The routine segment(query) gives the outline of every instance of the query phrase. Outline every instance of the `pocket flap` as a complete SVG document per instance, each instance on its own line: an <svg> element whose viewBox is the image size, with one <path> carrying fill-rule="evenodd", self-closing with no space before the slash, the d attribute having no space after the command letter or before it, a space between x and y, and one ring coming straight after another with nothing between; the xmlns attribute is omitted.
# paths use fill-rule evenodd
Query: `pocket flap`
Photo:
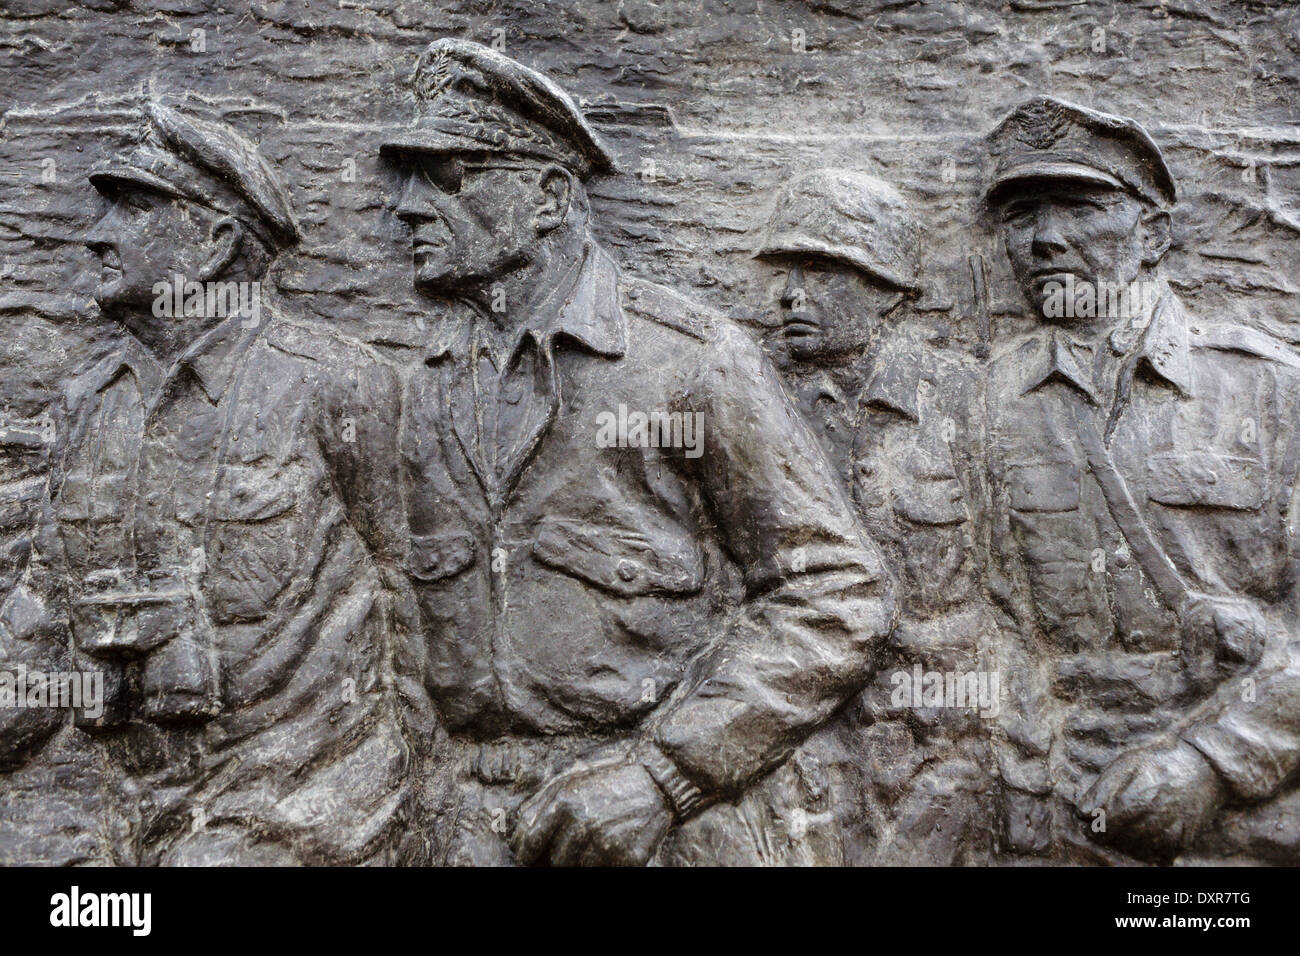
<svg viewBox="0 0 1300 956"><path fill-rule="evenodd" d="M533 553L541 563L568 572L585 581L622 596L636 596L657 592L688 594L697 592L702 586L703 564L699 549L689 540L652 543L646 535L615 528L566 519L551 518L543 521L533 546Z"/></svg>
<svg viewBox="0 0 1300 956"><path fill-rule="evenodd" d="M966 521L968 517L963 502L963 490L958 479L953 478L940 480L917 480L895 493L894 508L896 514L915 524L935 526L955 525Z"/></svg>
<svg viewBox="0 0 1300 956"><path fill-rule="evenodd" d="M289 511L296 505L299 495L299 482L295 473L265 466L228 464L223 467L220 486L214 500L210 517L223 521L259 521L276 517ZM183 507L185 496L178 496L178 507ZM201 507L201 500L193 500L196 510Z"/></svg>
<svg viewBox="0 0 1300 956"><path fill-rule="evenodd" d="M99 519L120 517L123 510L125 483L125 475L120 473L99 475L95 477L83 472L75 472L66 475L59 489L56 507L57 515L64 521L86 521L93 517Z"/></svg>
<svg viewBox="0 0 1300 956"><path fill-rule="evenodd" d="M1262 462L1256 459L1230 456L1204 451L1190 451L1176 455L1155 456L1149 459L1147 469L1148 497L1157 503L1175 506L1202 506L1254 511L1261 506L1265 498L1267 481Z"/></svg>
<svg viewBox="0 0 1300 956"><path fill-rule="evenodd" d="M1080 504L1080 474L1077 466L1063 463L1034 463L1010 466L1007 471L1008 490L1011 508L1026 512L1050 512L1075 510Z"/></svg>
<svg viewBox="0 0 1300 956"><path fill-rule="evenodd" d="M474 539L466 533L443 533L427 535L412 535L407 566L412 576L421 581L434 581L455 575L469 567L474 561L476 546Z"/></svg>

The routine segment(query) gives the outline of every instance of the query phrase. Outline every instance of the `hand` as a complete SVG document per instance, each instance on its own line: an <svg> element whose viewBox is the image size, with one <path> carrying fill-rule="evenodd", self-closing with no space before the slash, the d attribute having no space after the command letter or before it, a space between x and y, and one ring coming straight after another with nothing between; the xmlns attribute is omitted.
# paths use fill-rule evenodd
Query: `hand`
<svg viewBox="0 0 1300 956"><path fill-rule="evenodd" d="M521 806L512 841L518 859L528 865L547 862L553 865L646 865L673 822L672 812L661 790L645 768L638 764L622 763L583 768L557 776Z"/></svg>
<svg viewBox="0 0 1300 956"><path fill-rule="evenodd" d="M1092 834L1099 841L1115 844L1136 857L1150 861L1170 860L1188 847L1212 820L1226 798L1225 786L1214 769L1196 748L1180 740L1167 745L1129 751L1110 764L1078 803L1082 818L1092 821L1097 808L1105 811L1105 830Z"/></svg>

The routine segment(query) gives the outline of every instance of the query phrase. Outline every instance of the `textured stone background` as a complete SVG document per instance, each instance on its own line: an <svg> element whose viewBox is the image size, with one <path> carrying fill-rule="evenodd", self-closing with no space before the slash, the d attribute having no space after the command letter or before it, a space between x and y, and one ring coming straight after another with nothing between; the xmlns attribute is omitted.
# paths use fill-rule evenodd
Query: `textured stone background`
<svg viewBox="0 0 1300 956"><path fill-rule="evenodd" d="M284 173L306 234L305 246L275 270L287 304L379 342L419 341L414 316L433 317L411 292L404 226L389 211L396 183L375 155L378 132L411 116L404 82L424 44L446 34L504 43L506 53L549 72L582 103L617 153L623 173L594 184L597 229L627 269L666 281L746 320L770 320L775 276L748 256L777 182L798 171L828 164L882 174L914 200L927 225L925 308L950 315L958 335L971 330L970 252L988 256L995 323L1005 328L1019 307L976 202L982 177L980 139L1014 103L1039 90L1140 119L1165 149L1182 191L1168 271L1197 311L1224 310L1295 340L1296 233L1300 228L1300 8L1292 4L1217 0L1113 2L954 0L714 0L528 2L375 0L0 0L0 313L7 328L0 354L0 400L11 417L35 416L61 373L85 359L101 332L91 295L94 259L79 241L100 206L84 175L89 164L121 143L125 102L147 88L197 97L254 137ZM807 52L794 51L801 29ZM204 52L191 48L201 29Z"/></svg>

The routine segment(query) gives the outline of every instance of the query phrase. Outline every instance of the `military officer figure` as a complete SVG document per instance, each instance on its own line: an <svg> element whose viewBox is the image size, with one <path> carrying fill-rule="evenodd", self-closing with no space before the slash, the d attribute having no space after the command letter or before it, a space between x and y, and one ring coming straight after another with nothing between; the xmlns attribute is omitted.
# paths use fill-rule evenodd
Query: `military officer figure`
<svg viewBox="0 0 1300 956"><path fill-rule="evenodd" d="M919 290L919 228L910 206L897 190L874 176L839 170L820 170L793 179L779 193L757 254L784 270L783 321L773 342L801 403L855 497L866 526L899 573L901 616L884 663L868 691L791 763L815 767L840 784L809 789L825 791L824 807L808 807L809 819L859 820L870 828L847 842L846 862L951 864L986 859L991 780L978 699L969 708L917 707L923 687L910 688L917 674L986 674L980 653L989 626L979 584L976 541L983 485L976 462L981 440L978 407L980 375L971 357L948 345L947 330L907 313ZM884 772L874 781L865 776L873 766ZM865 859L852 853L863 845L872 849Z"/></svg>
<svg viewBox="0 0 1300 956"><path fill-rule="evenodd" d="M1193 860L1203 856L1295 862L1295 828L1280 823L1296 795L1286 784L1300 761L1300 683L1295 654L1295 501L1300 364L1290 352L1254 329L1190 314L1162 277L1158 266L1168 247L1175 185L1158 147L1136 122L1039 96L1011 113L991 135L994 171L989 196L1012 268L1038 326L1000 349L992 363L987 394L999 568L992 590L1018 629L1002 650L1009 693L1000 763L1005 783L1008 858L1101 862Z"/></svg>
<svg viewBox="0 0 1300 956"><path fill-rule="evenodd" d="M71 686L47 675L67 673L71 664L65 629L42 629L41 634L24 626L22 601L5 601L0 607L0 697L0 865L79 865L110 862L105 829L99 826L102 813L99 762L90 741L71 727L67 708L20 706L19 696L37 687L46 693L71 692ZM32 554L46 550L49 542L36 539L37 531L50 526L42 518L49 508L45 497L51 448L55 434L54 419L46 413L0 429L7 475L5 513L9 520L4 593L8 596L25 577L29 587L34 581L28 570Z"/></svg>
<svg viewBox="0 0 1300 956"><path fill-rule="evenodd" d="M440 860L461 863L639 863L676 861L671 843L691 840L690 827L711 804L733 800L782 760L864 682L893 621L892 585L835 477L757 346L738 328L657 285L625 278L591 232L584 181L613 167L610 155L568 96L546 77L482 45L445 38L425 50L415 71L416 119L382 144L406 175L397 213L411 228L416 286L456 299L471 315L441 327L410 381L403 440L412 546L409 561L427 628L427 684L452 735L443 809L434 821ZM682 423L678 433L647 435L645 419Z"/></svg>
<svg viewBox="0 0 1300 956"><path fill-rule="evenodd" d="M9 640L47 643L67 616L77 668L106 675L104 712L82 714L77 723L97 740L116 806L108 815L118 833L117 861L130 864L333 863L419 859L402 850L410 755L399 725L389 658L390 618L407 579L397 568L405 551L395 470L398 397L396 376L361 346L277 318L254 297L273 257L298 241L298 227L273 169L233 129L153 101L141 116L142 134L132 151L91 172L108 208L86 239L103 264L96 300L124 329L120 348L69 385L51 481L47 548L4 606ZM206 293L224 283L225 304Z"/></svg>

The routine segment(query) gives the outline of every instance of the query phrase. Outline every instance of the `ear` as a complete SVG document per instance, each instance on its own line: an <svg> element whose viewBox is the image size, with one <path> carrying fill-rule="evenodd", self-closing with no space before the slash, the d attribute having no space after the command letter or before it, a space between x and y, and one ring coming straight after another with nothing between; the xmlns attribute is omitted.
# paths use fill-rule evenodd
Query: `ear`
<svg viewBox="0 0 1300 956"><path fill-rule="evenodd" d="M1143 250L1142 261L1144 266L1153 267L1161 260L1171 245L1172 237L1171 216L1164 210L1151 209L1144 212L1141 219Z"/></svg>
<svg viewBox="0 0 1300 956"><path fill-rule="evenodd" d="M245 235L245 227L232 217L223 217L212 226L210 238L213 244L211 253L200 270L200 281L210 281L225 273L234 262L242 248Z"/></svg>
<svg viewBox="0 0 1300 956"><path fill-rule="evenodd" d="M897 290L887 301L885 305L880 312L880 319L890 318L891 314L906 302L920 297L920 290Z"/></svg>
<svg viewBox="0 0 1300 956"><path fill-rule="evenodd" d="M539 234L544 234L562 225L566 219L569 211L573 190L572 174L558 165L550 164L541 171L538 182L543 198L533 222Z"/></svg>

